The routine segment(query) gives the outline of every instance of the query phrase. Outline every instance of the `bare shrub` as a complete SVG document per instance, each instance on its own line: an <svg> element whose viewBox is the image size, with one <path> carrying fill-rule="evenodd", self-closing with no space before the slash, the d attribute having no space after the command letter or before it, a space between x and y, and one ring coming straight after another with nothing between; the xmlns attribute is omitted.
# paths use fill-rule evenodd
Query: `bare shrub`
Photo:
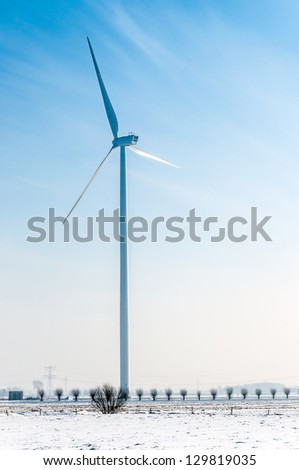
<svg viewBox="0 0 299 470"><path fill-rule="evenodd" d="M230 386L226 388L226 392L229 400L231 399L233 392L233 387L230 387Z"/></svg>
<svg viewBox="0 0 299 470"><path fill-rule="evenodd" d="M95 397L96 393L96 389L94 388L93 388L89 390L89 395L92 401L94 402Z"/></svg>
<svg viewBox="0 0 299 470"><path fill-rule="evenodd" d="M71 392L74 397L76 403L78 400L78 398L80 394L80 390L77 388L73 388Z"/></svg>
<svg viewBox="0 0 299 470"><path fill-rule="evenodd" d="M243 397L243 399L247 399L246 398L248 394L248 390L246 388L242 388L241 391L241 393Z"/></svg>
<svg viewBox="0 0 299 470"><path fill-rule="evenodd" d="M170 401L171 397L173 392L171 388L167 388L165 391L166 396L168 401Z"/></svg>
<svg viewBox="0 0 299 470"><path fill-rule="evenodd" d="M143 393L143 389L139 388L136 390L136 394L138 397L139 401L141 401L144 391Z"/></svg>
<svg viewBox="0 0 299 470"><path fill-rule="evenodd" d="M153 401L155 401L158 394L157 389L151 389L150 392L151 398L152 396Z"/></svg>
<svg viewBox="0 0 299 470"><path fill-rule="evenodd" d="M94 406L104 414L112 414L117 413L121 411L121 409L125 407L126 401L123 390L120 387L118 390L110 384L103 384L103 386L95 388Z"/></svg>
<svg viewBox="0 0 299 470"><path fill-rule="evenodd" d="M256 394L258 399L260 399L261 393L262 395L262 390L259 388L258 387L255 391Z"/></svg>
<svg viewBox="0 0 299 470"><path fill-rule="evenodd" d="M55 390L55 394L57 397L58 401L60 401L63 393L63 389L62 388L58 388Z"/></svg>
<svg viewBox="0 0 299 470"><path fill-rule="evenodd" d="M201 391L198 390L197 393L198 400L202 399L201 398Z"/></svg>
<svg viewBox="0 0 299 470"><path fill-rule="evenodd" d="M185 389L181 389L180 392L181 395L183 400L185 400L187 394L187 390Z"/></svg>
<svg viewBox="0 0 299 470"><path fill-rule="evenodd" d="M213 388L209 390L211 391L210 392L212 396L212 399L215 400L217 395L217 389Z"/></svg>
<svg viewBox="0 0 299 470"><path fill-rule="evenodd" d="M271 394L273 399L275 399L275 398L277 391L275 388L271 388L270 391Z"/></svg>
<svg viewBox="0 0 299 470"><path fill-rule="evenodd" d="M37 392L39 397L40 397L40 401L43 401L44 399L45 392L43 388L38 388Z"/></svg>
<svg viewBox="0 0 299 470"><path fill-rule="evenodd" d="M287 400L289 397L289 395L291 391L290 388L285 387L284 389L284 393L285 393Z"/></svg>

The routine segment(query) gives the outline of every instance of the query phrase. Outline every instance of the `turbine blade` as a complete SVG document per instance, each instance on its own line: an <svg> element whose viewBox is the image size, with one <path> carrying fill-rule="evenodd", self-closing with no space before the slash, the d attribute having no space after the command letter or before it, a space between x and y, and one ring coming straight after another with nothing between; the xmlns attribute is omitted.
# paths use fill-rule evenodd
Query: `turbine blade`
<svg viewBox="0 0 299 470"><path fill-rule="evenodd" d="M77 205L89 187L90 185L97 175L114 148L113 145L107 154L101 162L86 185L78 198L65 218L63 223L65 223Z"/></svg>
<svg viewBox="0 0 299 470"><path fill-rule="evenodd" d="M92 58L97 76L101 91L108 120L113 134L114 138L117 138L118 132L118 123L116 115L110 100L107 92L100 72L97 63L89 38L87 36L87 39Z"/></svg>
<svg viewBox="0 0 299 470"><path fill-rule="evenodd" d="M168 161L143 151L139 149L134 146L130 146L127 148L133 152L142 156L159 162L162 163L178 168L180 168L179 166Z"/></svg>

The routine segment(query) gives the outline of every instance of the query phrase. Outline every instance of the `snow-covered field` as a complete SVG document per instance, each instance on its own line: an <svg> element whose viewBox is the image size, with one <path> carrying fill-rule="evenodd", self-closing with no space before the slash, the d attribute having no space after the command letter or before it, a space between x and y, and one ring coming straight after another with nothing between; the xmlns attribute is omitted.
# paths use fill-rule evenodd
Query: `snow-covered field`
<svg viewBox="0 0 299 470"><path fill-rule="evenodd" d="M125 412L115 415L103 415L94 410L89 403L43 403L25 403L13 404L7 402L0 405L0 449L16 449L20 450L31 449L94 449L111 450L134 449L140 450L147 449L195 449L199 447L208 451L226 449L257 449L261 450L278 449L299 449L299 402L290 400L260 401L255 401L174 403L160 402L129 403Z"/></svg>

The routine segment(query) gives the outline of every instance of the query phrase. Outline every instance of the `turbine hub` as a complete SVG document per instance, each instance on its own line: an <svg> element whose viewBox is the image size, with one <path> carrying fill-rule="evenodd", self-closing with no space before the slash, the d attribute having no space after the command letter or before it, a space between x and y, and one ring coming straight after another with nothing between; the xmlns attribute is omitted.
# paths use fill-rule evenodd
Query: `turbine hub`
<svg viewBox="0 0 299 470"><path fill-rule="evenodd" d="M117 137L112 141L113 147L126 146L136 145L138 141L138 136L137 136L133 134L128 134L130 135L119 137Z"/></svg>

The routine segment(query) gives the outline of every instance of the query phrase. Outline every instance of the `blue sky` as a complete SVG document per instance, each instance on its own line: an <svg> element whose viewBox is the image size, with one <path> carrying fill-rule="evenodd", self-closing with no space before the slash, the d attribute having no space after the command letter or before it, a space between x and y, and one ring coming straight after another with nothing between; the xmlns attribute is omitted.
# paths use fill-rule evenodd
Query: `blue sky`
<svg viewBox="0 0 299 470"><path fill-rule="evenodd" d="M122 134L132 130L140 136L139 147L179 164L182 169L176 170L129 154L129 215L142 215L149 218L159 215L185 215L193 206L202 217L217 215L224 220L235 215L248 216L251 206L258 206L261 215L272 215L271 232L273 243L215 244L146 244L130 247L132 385L173 385L208 386L212 384L277 378L295 384L298 349L294 326L298 307L296 277L298 273L298 130L299 66L297 48L299 34L297 24L299 5L293 1L131 1L2 2L0 42L1 104L0 114L1 202L1 281L3 288L1 303L6 339L0 347L4 386L13 373L16 383L27 383L43 374L43 365L56 364L58 376L66 375L84 384L105 379L118 381L118 244L28 244L27 218L37 215L46 216L49 206L64 216L112 141L85 36L90 37L111 99L117 113ZM118 157L113 156L76 210L77 216L95 215L103 206L109 211L118 206ZM104 366L92 351L96 349L110 356ZM8 367L4 358L11 347L15 352Z"/></svg>

